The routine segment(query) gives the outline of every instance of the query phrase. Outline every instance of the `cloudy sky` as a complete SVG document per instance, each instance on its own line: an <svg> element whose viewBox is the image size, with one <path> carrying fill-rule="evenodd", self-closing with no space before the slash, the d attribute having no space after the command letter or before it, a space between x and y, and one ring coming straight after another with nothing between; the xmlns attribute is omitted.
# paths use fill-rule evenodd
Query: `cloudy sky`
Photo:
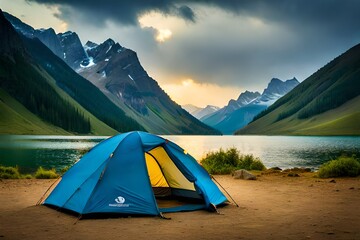
<svg viewBox="0 0 360 240"><path fill-rule="evenodd" d="M36 28L44 28L53 27L58 33L69 30L77 32L84 44L89 40L100 43L111 37L123 46L135 50L143 66L150 76L154 78L171 97L180 104L191 103L200 106L212 105L223 106L232 98L237 98L241 91L249 90L262 92L271 78L276 77L285 80L296 76L301 82L318 69L346 50L360 42L360 1L356 0L236 0L121 0L0 0L0 7Z"/></svg>

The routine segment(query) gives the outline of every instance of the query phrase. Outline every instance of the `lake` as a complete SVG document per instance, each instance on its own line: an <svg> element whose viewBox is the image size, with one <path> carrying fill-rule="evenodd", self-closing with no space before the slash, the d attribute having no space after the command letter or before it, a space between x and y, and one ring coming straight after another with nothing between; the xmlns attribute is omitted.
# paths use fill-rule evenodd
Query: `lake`
<svg viewBox="0 0 360 240"><path fill-rule="evenodd" d="M169 135L164 137L176 143L199 161L207 152L222 148L237 147L242 153L251 154L260 158L266 167L278 167L282 168L301 167L308 167L316 170L321 164L337 157L342 154L353 155L360 157L360 137L325 137L281 136L189 136ZM0 165L9 166L19 166L21 172L25 173L34 172L40 166L47 168L54 168L58 170L73 164L80 159L83 154L90 148L109 137L89 136L44 136L34 135L30 136L20 135L0 135Z"/></svg>

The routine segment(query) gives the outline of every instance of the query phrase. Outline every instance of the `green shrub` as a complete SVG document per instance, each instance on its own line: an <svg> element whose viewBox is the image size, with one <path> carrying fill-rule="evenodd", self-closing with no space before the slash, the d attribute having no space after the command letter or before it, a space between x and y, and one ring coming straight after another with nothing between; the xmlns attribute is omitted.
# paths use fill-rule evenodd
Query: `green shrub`
<svg viewBox="0 0 360 240"><path fill-rule="evenodd" d="M262 162L261 162L259 158L256 158L252 155L241 154L239 150L234 147L224 150L221 147L219 151L212 152L208 152L205 157L200 161L203 167L211 174L228 174L235 170L239 169L254 170L262 170L266 169Z"/></svg>
<svg viewBox="0 0 360 240"><path fill-rule="evenodd" d="M360 165L359 160L358 160L353 157L348 157L342 156L338 158L339 159L329 161L329 162L323 164L320 168L318 172L318 176L321 178L342 177L348 176L353 177L359 176L360 174Z"/></svg>
<svg viewBox="0 0 360 240"><path fill-rule="evenodd" d="M35 178L38 179L51 179L58 178L58 174L57 174L55 169L46 170L41 167L39 167L35 174Z"/></svg>
<svg viewBox="0 0 360 240"><path fill-rule="evenodd" d="M0 166L0 179L17 179L21 178L21 176L19 172L19 170L17 166L15 167L10 167Z"/></svg>
<svg viewBox="0 0 360 240"><path fill-rule="evenodd" d="M264 164L263 164L259 158L256 158L250 165L250 170L260 170L258 171L266 170L266 168Z"/></svg>
<svg viewBox="0 0 360 240"><path fill-rule="evenodd" d="M26 179L31 179L34 177L30 174L24 174L26 175L22 175L21 178Z"/></svg>
<svg viewBox="0 0 360 240"><path fill-rule="evenodd" d="M72 166L67 166L63 168L60 170L60 175L62 175L66 173L71 167Z"/></svg>

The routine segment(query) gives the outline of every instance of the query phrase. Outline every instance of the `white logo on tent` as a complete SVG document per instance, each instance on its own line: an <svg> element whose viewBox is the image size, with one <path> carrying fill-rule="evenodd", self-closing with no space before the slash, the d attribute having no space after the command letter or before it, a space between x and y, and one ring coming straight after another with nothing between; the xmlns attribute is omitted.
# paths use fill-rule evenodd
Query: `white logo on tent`
<svg viewBox="0 0 360 240"><path fill-rule="evenodd" d="M125 202L125 198L121 196L118 196L117 199L116 197L114 201L117 203L110 203L109 206L112 207L129 207L129 204L124 204Z"/></svg>
<svg viewBox="0 0 360 240"><path fill-rule="evenodd" d="M121 197L123 196L118 196L115 200L115 202L119 204L123 204L125 202L125 198Z"/></svg>

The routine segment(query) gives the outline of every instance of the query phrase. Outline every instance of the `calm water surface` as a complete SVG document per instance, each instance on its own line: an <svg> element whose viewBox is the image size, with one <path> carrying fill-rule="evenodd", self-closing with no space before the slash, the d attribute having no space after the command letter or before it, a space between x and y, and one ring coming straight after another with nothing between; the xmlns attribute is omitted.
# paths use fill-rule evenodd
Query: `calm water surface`
<svg viewBox="0 0 360 240"><path fill-rule="evenodd" d="M200 160L207 152L224 148L235 147L239 149L242 153L251 154L260 158L267 167L272 167L277 166L282 168L299 167L309 167L315 169L323 163L345 153L350 155L354 154L360 157L360 137L315 137L281 136L180 136L172 135L164 137L176 143L197 159ZM85 151L109 137L79 136L24 136L12 135L10 136L0 135L0 165L11 166L18 165L22 172L33 172L40 166L48 168L55 168L59 170L65 167L73 164L81 158Z"/></svg>

